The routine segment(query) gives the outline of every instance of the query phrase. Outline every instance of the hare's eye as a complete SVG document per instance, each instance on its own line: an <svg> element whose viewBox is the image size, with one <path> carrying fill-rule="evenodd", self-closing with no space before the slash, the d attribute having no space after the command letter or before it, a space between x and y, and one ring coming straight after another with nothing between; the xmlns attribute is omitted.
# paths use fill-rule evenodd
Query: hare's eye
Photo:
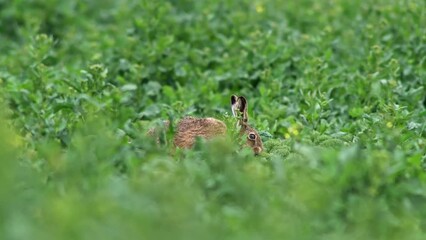
<svg viewBox="0 0 426 240"><path fill-rule="evenodd" d="M251 132L248 136L250 140L255 140L256 139L256 135L252 133Z"/></svg>

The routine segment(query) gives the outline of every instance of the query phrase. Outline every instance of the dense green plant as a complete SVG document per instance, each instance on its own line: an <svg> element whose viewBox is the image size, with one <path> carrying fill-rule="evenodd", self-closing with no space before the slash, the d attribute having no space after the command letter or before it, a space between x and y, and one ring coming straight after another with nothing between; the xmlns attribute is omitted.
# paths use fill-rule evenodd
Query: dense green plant
<svg viewBox="0 0 426 240"><path fill-rule="evenodd" d="M364 1L314 0L232 0L206 1L172 0L71 1L45 0L18 1L0 0L0 160L0 235L2 239L171 239L424 239L426 230L425 118L426 40L426 3L421 0L368 0ZM211 116L224 120L231 130L224 141L198 141L192 150L173 149L170 130L163 133L160 146L145 134L148 128L161 125L163 120L175 122L184 115ZM229 98L231 94L245 95L249 101L250 123L258 129L264 141L265 151L256 158L249 149L241 148L235 138L235 120L230 117Z"/></svg>

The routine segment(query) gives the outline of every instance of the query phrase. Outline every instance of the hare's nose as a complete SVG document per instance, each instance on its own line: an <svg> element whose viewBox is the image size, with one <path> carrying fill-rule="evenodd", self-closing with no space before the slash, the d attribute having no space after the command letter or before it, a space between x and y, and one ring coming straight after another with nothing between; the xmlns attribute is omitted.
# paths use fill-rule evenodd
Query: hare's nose
<svg viewBox="0 0 426 240"><path fill-rule="evenodd" d="M255 155L256 155L260 154L262 150L260 147L255 147L253 148Z"/></svg>

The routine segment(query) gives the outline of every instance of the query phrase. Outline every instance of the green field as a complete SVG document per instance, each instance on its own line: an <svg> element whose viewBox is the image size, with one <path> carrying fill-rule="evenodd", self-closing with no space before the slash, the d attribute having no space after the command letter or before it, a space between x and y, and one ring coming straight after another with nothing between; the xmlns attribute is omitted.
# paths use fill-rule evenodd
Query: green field
<svg viewBox="0 0 426 240"><path fill-rule="evenodd" d="M346 239L426 239L426 2L422 0L204 0L106 0L102 1L20 0L0 0L0 239L34 240L117 239L309 239L337 240ZM193 149L174 151L169 133L159 145L145 135L147 130L165 120L177 121L187 115L222 119L230 130L226 141L198 141ZM229 103L231 94L244 95L249 101L250 124L259 130L266 150L258 156L239 145Z"/></svg>

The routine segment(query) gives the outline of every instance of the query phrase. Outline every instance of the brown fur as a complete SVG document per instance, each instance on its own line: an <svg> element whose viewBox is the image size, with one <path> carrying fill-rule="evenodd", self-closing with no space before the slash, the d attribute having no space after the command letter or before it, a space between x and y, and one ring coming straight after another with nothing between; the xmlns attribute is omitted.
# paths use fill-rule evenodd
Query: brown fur
<svg viewBox="0 0 426 240"><path fill-rule="evenodd" d="M226 125L222 121L212 118L202 118L186 117L179 122L177 126L176 133L174 137L174 142L175 146L182 148L188 148L192 147L195 142L196 137L202 137L206 139L211 139L211 138L223 135L226 133Z"/></svg>

